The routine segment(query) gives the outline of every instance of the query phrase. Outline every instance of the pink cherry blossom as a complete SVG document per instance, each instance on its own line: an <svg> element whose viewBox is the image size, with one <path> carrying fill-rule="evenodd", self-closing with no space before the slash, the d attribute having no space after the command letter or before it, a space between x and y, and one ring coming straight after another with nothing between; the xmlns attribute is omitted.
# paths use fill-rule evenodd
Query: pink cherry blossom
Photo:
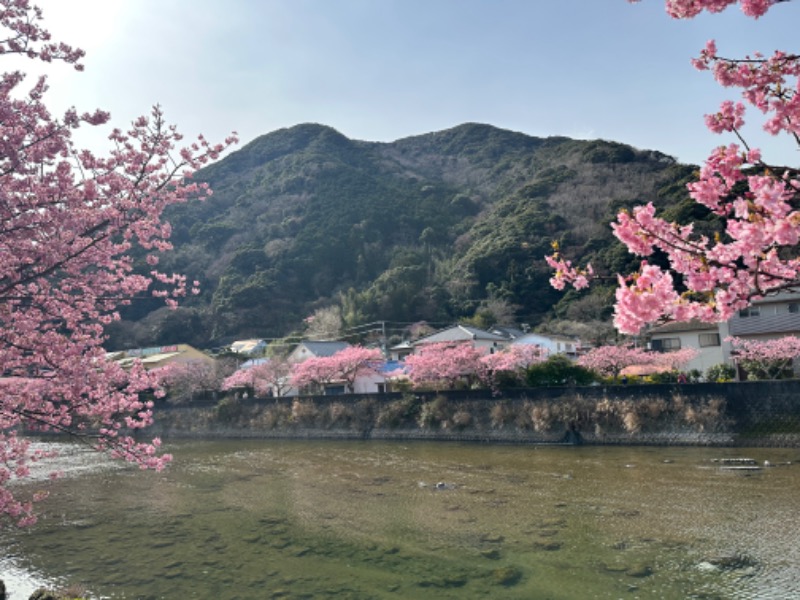
<svg viewBox="0 0 800 600"><path fill-rule="evenodd" d="M525 370L531 365L545 361L547 357L547 350L537 345L529 344L512 344L508 348L502 349L496 352L484 355L480 358L483 368L480 373L475 374L482 376L491 387L495 389L497 377L502 374L514 377L521 383L524 379Z"/></svg>
<svg viewBox="0 0 800 600"><path fill-rule="evenodd" d="M656 352L627 345L614 346L608 345L594 348L578 359L578 364L595 371L603 376L616 378L624 368L631 366L655 366L675 370L681 368L698 356L699 352L696 348L686 348L669 352Z"/></svg>
<svg viewBox="0 0 800 600"><path fill-rule="evenodd" d="M726 341L731 343L736 361L745 369L749 378L758 379L778 379L791 369L794 359L800 356L800 338L792 335L779 338L764 340L751 340L734 337L726 338Z"/></svg>
<svg viewBox="0 0 800 600"><path fill-rule="evenodd" d="M658 217L652 203L620 213L612 226L615 236L633 253L645 258L658 251L670 264L665 270L643 262L638 274L618 276L619 286L616 295L615 324L623 333L636 334L648 322L696 319L713 322L726 320L737 310L768 293L800 287L800 259L796 258L800 223L800 176L797 167L776 166L765 162L758 149L749 147L741 132L748 106L767 116L763 127L771 134L787 135L800 146L800 55L776 50L769 58L759 53L739 59L721 57L712 39L693 62L697 69L710 71L721 86L741 89L741 101L726 100L705 122L713 132L734 135L736 142L713 149L697 180L686 185L691 198L717 215L722 227L714 239L696 233L691 225L678 225ZM774 0L666 0L667 11L673 18L691 18L704 11L715 13L738 3L745 14L756 19L781 3ZM592 277L557 250L546 260L555 272L550 282L559 290L569 284L582 289Z"/></svg>
<svg viewBox="0 0 800 600"><path fill-rule="evenodd" d="M259 396L265 396L271 394L277 397L283 396L289 388L292 365L282 357L272 357L259 364L239 369L223 381L221 388L225 390L240 388L250 388Z"/></svg>
<svg viewBox="0 0 800 600"><path fill-rule="evenodd" d="M313 357L296 364L292 368L290 381L293 386L299 388L309 388L320 393L326 384L337 382L344 383L351 393L353 392L356 378L377 374L383 362L383 356L378 348L366 348L359 346L350 346L328 357Z"/></svg>
<svg viewBox="0 0 800 600"><path fill-rule="evenodd" d="M127 371L105 358L103 326L119 318L118 308L141 294L156 294L172 304L186 293L185 277L156 271L158 253L169 249L170 228L162 219L163 209L172 204L201 198L211 191L187 177L235 140L214 146L202 139L187 149L178 149L180 135L166 121L159 106L124 130L114 129L109 136L110 150L106 157L75 147L71 133L79 127L102 125L110 120L107 112L78 113L73 108L60 117L54 116L44 103L47 91L46 78L40 78L25 92L20 71L0 74L0 300L0 366L0 513L22 525L34 522L33 498L17 498L7 484L13 479L26 476L28 463L37 456L16 431L58 431L82 437L97 448L147 468L162 469L171 457L158 451L160 440L138 441L138 431L152 422L152 404L143 394L157 387L156 378L137 364ZM46 62L61 61L78 67L83 51L53 41L41 24L41 11L24 0L4 0L0 17L5 39L0 41L0 54L17 54ZM133 251L139 249L153 270L149 277L134 273Z"/></svg>
<svg viewBox="0 0 800 600"><path fill-rule="evenodd" d="M430 387L434 389L452 389L459 384L468 385L475 380L484 379L485 366L482 360L484 352L476 348L470 342L441 342L423 345L405 359L405 364L409 378L415 387Z"/></svg>

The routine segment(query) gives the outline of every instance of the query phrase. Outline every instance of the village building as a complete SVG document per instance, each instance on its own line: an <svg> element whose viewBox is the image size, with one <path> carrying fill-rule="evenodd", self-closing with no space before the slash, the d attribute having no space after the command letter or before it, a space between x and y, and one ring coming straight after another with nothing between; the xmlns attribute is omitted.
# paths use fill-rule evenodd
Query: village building
<svg viewBox="0 0 800 600"><path fill-rule="evenodd" d="M800 294L788 292L780 292L755 301L748 307L738 311L727 322L717 323L705 323L698 321L669 323L652 329L649 333L649 346L652 350L664 352L690 347L698 349L700 355L685 366L684 370L696 369L704 373L709 367L721 364L735 365L735 358L731 343L725 340L730 337L761 341L789 336L800 336Z"/></svg>
<svg viewBox="0 0 800 600"><path fill-rule="evenodd" d="M545 350L548 356L558 354L562 354L572 359L577 358L581 347L580 341L574 338L551 334L527 333L513 340L512 344L525 344L538 346Z"/></svg>
<svg viewBox="0 0 800 600"><path fill-rule="evenodd" d="M139 360L146 370L154 370L172 364L181 364L202 363L211 364L215 362L212 357L197 349L187 344L172 345L134 349L107 353L107 358L119 363L124 368L129 368L135 361Z"/></svg>
<svg viewBox="0 0 800 600"><path fill-rule="evenodd" d="M449 342L454 343L469 342L477 349L482 350L488 353L493 353L506 347L510 340L506 337L477 328L463 325L457 325L419 339L413 342L414 351L428 344L443 343Z"/></svg>
<svg viewBox="0 0 800 600"><path fill-rule="evenodd" d="M267 342L262 339L247 339L234 341L229 347L231 352L249 357L262 356L267 348Z"/></svg>
<svg viewBox="0 0 800 600"><path fill-rule="evenodd" d="M315 357L328 357L350 346L347 342L339 341L302 341L294 348L287 358L287 362L296 363Z"/></svg>
<svg viewBox="0 0 800 600"><path fill-rule="evenodd" d="M713 366L729 362L730 356L730 344L723 339L727 336L727 323L708 323L693 320L688 322L682 322L668 323L651 330L649 336L649 349L658 352L668 352L692 347L698 351L698 355L684 366L682 370L687 371L695 370L705 373L707 369Z"/></svg>

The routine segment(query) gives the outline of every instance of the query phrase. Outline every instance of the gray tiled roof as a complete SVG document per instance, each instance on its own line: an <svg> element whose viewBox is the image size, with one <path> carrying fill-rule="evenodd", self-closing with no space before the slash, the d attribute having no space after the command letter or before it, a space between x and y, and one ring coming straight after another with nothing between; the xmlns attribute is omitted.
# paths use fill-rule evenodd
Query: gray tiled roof
<svg viewBox="0 0 800 600"><path fill-rule="evenodd" d="M335 341L305 341L300 344L304 346L314 355L320 357L330 356L350 346L347 342Z"/></svg>

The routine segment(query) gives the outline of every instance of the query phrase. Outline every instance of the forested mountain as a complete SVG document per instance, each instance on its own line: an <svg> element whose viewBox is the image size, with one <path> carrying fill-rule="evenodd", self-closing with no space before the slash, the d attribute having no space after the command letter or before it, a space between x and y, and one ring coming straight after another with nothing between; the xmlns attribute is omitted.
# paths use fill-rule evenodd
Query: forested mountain
<svg viewBox="0 0 800 600"><path fill-rule="evenodd" d="M694 170L657 151L644 151L608 141L578 141L563 137L537 138L480 124L465 124L451 129L385 143L355 141L323 125L305 124L264 135L197 174L196 178L210 183L215 193L208 200L173 207L169 212L175 250L163 258L163 270L182 272L202 283L202 294L186 300L178 311L165 310L157 301L138 300L124 313L124 321L110 328L110 347L186 342L206 346L244 337L279 337L299 328L316 309L338 305L348 327L372 321L445 323L467 318L480 325L512 319L534 326L553 317L578 321L609 319L612 288L600 286L582 294L557 292L548 285L549 270L543 259L557 239L566 255L591 260L600 271L626 270L637 263L612 237L609 225L619 209L650 201L677 214L692 210L684 185Z"/></svg>

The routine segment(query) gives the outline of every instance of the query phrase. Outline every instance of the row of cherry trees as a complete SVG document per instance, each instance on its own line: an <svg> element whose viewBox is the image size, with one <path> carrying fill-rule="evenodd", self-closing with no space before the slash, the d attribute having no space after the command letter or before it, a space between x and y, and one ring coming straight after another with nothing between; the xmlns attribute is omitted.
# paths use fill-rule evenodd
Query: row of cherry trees
<svg viewBox="0 0 800 600"><path fill-rule="evenodd" d="M284 396L291 389L314 393L322 393L328 384L342 384L351 393L356 390L356 379L382 376L390 380L407 380L416 388L435 389L440 390L474 386L495 387L500 379L522 384L526 368L545 359L547 354L539 347L531 345L514 345L506 349L490 354L475 348L470 343L439 343L425 346L392 372L385 372L386 361L379 349L351 346L327 357L313 357L295 364L283 358L275 357L228 374L223 366L207 363L175 363L155 371L160 385L167 390L171 400L178 402L189 401L196 396L210 391L251 390L258 396Z"/></svg>
<svg viewBox="0 0 800 600"><path fill-rule="evenodd" d="M414 387L433 389L452 389L460 385L467 386L480 385L492 387L500 376L515 378L521 381L527 367L544 359L546 355L539 346L517 345L489 355L467 343L438 343L428 345L406 359L402 366L393 372L383 373L385 361L379 349L356 346L348 347L328 357L315 357L293 364L283 359L274 358L248 368L238 370L222 382L221 390L247 388L262 396L270 394L281 397L291 388L316 392L322 392L327 384L344 384L348 391L354 392L357 378L375 377L382 374L389 379L408 379ZM181 371L178 367L164 380L168 388L172 378Z"/></svg>
<svg viewBox="0 0 800 600"><path fill-rule="evenodd" d="M655 352L642 348L630 346L602 346L593 349L579 358L578 364L595 372L604 377L617 378L625 368L634 366L641 367L653 367L658 370L674 371L679 370L699 355L699 351L694 348L685 348L670 352Z"/></svg>
<svg viewBox="0 0 800 600"><path fill-rule="evenodd" d="M159 370L159 378L173 400L190 400L194 394L208 391L251 390L258 396L283 396L291 389L321 394L328 384L341 384L352 394L358 378L382 377L397 381L407 380L414 388L440 390L481 387L495 389L503 385L525 385L527 369L548 359L547 352L539 346L518 344L490 354L468 343L453 343L443 342L422 346L394 371L386 372L384 359L379 349L351 346L327 357L313 357L296 364L281 358L272 358L249 367L239 369L224 378L217 367L205 364L176 364ZM698 355L697 349L684 349L667 353L652 352L643 349L623 346L604 346L593 349L578 360L577 364L593 372L599 377L617 378L624 368L631 366L650 367L672 371L679 370Z"/></svg>
<svg viewBox="0 0 800 600"><path fill-rule="evenodd" d="M793 363L800 355L800 338L793 336L764 340L752 340L729 336L725 341L731 344L733 360L743 369L748 379L769 380L793 376ZM626 367L634 366L653 367L657 369L671 371L680 370L699 355L699 350L692 347L670 352L654 352L630 346L605 346L593 349L578 359L577 363L605 377L617 378Z"/></svg>

